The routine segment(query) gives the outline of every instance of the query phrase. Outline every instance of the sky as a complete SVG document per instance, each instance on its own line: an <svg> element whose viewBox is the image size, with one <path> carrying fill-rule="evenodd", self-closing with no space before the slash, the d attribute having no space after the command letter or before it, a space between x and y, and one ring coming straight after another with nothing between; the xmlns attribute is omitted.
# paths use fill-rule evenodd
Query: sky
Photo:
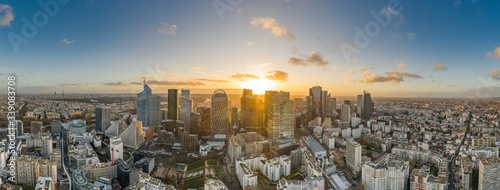
<svg viewBox="0 0 500 190"><path fill-rule="evenodd" d="M392 0L386 1L336 0L332 1L322 0L301 1L297 0L258 1L242 0L173 1L157 0L51 0L25 1L2 0L0 6L0 91L6 95L7 76L16 75L17 91L23 93L59 93L64 89L66 93L137 93L141 91L144 78L155 93L166 93L169 88L191 89L193 93L210 93L220 88L231 94L240 94L242 88L250 88L260 94L265 90L284 90L296 95L307 95L310 87L320 85L334 96L353 96L367 89L375 97L445 97L484 98L496 97L500 90L500 2L480 0Z"/></svg>

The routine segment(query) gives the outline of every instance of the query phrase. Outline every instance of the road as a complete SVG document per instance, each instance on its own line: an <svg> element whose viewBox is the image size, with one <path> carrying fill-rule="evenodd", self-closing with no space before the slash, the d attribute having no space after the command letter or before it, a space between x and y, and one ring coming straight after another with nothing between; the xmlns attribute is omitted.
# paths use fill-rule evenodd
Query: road
<svg viewBox="0 0 500 190"><path fill-rule="evenodd" d="M66 132L62 132L63 134L61 140L61 159L64 171L69 181L69 190L72 190L72 176L70 175L69 174L66 167L67 160L65 154L65 150L67 151L67 148L65 149L65 141L67 141L67 134Z"/></svg>
<svg viewBox="0 0 500 190"><path fill-rule="evenodd" d="M456 157L457 157L464 143L467 138L467 134L471 133L470 132L472 116L472 115L469 111L469 117L467 122L468 122L466 131L462 140L454 156L449 160L448 167L448 188L449 190L453 190L457 189L456 179L455 175L456 171L455 164Z"/></svg>

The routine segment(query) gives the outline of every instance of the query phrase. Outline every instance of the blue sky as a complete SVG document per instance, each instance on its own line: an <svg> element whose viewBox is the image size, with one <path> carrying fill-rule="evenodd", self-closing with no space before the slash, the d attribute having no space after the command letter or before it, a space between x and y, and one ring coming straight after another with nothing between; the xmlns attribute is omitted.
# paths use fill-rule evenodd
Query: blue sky
<svg viewBox="0 0 500 190"><path fill-rule="evenodd" d="M500 2L483 0L401 1L320 0L316 1L282 0L274 1L210 1L116 0L70 1L66 4L58 4L59 9L53 17L48 16L48 22L37 28L38 32L31 38L23 36L24 18L33 23L33 15L45 14L44 9L35 1L4 1L0 2L0 75L4 77L15 73L18 77L18 89L24 93L51 93L55 91L101 93L135 93L141 90L140 82L145 76L156 93L165 93L167 88L183 88L192 89L194 93L209 93L220 87L231 93L240 93L242 88L264 88L261 84L270 85L265 88L289 91L293 94L307 94L308 88L314 85L321 85L335 95L355 95L366 89L376 96L434 97L486 97L484 88L496 89L500 82L500 23ZM378 21L371 15L372 11L382 16L390 17L391 21L386 27L380 25L380 30L370 38L370 43L362 48L356 46L355 26L366 32L365 27ZM18 52L14 50L9 37L11 33L24 37L29 42L18 45ZM347 59L341 49L348 46L360 50ZM215 4L226 10L220 18ZM0 88L5 89L5 80L0 79Z"/></svg>

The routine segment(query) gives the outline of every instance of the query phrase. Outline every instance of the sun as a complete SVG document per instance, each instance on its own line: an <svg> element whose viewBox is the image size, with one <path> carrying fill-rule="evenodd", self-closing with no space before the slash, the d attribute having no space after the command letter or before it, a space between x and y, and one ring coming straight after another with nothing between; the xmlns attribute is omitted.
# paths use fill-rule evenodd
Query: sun
<svg viewBox="0 0 500 190"><path fill-rule="evenodd" d="M263 94L268 90L274 90L276 85L276 82L271 80L265 79L253 79L251 80L250 80L243 82L242 86L246 89L251 89L253 92L253 94Z"/></svg>

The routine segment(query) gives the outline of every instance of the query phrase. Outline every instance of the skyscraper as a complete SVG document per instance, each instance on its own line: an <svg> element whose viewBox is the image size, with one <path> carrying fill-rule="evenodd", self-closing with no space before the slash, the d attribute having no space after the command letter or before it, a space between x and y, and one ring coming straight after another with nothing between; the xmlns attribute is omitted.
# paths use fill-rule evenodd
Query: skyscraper
<svg viewBox="0 0 500 190"><path fill-rule="evenodd" d="M281 91L279 92L275 92L273 97L267 100L266 98L268 119L267 124L268 137L272 142L277 144L281 144L293 141L294 133L295 120L294 101L290 99L290 93Z"/></svg>
<svg viewBox="0 0 500 190"><path fill-rule="evenodd" d="M351 110L349 105L344 104L341 109L341 121L344 122L350 122L351 116L350 110Z"/></svg>
<svg viewBox="0 0 500 190"><path fill-rule="evenodd" d="M144 82L144 89L141 93L137 94L137 119L138 121L142 121L144 127L145 126L156 126L160 125L160 120L161 116L160 109L160 98L157 94L152 94L152 92L151 88L147 85L145 81Z"/></svg>
<svg viewBox="0 0 500 190"><path fill-rule="evenodd" d="M277 92L278 91L265 91L264 104L264 118L263 125L265 129L264 131L264 135L267 135L268 131L269 114L270 110L270 105L271 101Z"/></svg>
<svg viewBox="0 0 500 190"><path fill-rule="evenodd" d="M308 102L308 110L310 114L311 119L318 117L322 117L323 116L323 112L322 101L323 100L322 95L323 94L321 86L315 86L309 89L309 96L310 98Z"/></svg>
<svg viewBox="0 0 500 190"><path fill-rule="evenodd" d="M197 107L197 112L200 113L200 120L201 134L206 135L210 134L212 130L211 119L211 108L207 107Z"/></svg>
<svg viewBox="0 0 500 190"><path fill-rule="evenodd" d="M168 89L168 115L167 119L174 120L179 120L179 98L178 89Z"/></svg>
<svg viewBox="0 0 500 190"><path fill-rule="evenodd" d="M257 96L253 94L252 90L248 89L243 89L243 95L241 99L240 125L242 129L249 131L254 131L264 133L263 126L263 105L262 100L257 97Z"/></svg>
<svg viewBox="0 0 500 190"><path fill-rule="evenodd" d="M229 112L228 99L226 94L224 90L220 89L218 89L213 93L212 97L211 106L211 114L210 114L212 130L212 135L224 134L225 135L228 133L229 129Z"/></svg>
<svg viewBox="0 0 500 190"><path fill-rule="evenodd" d="M231 127L238 126L238 107L231 107L231 125L230 125Z"/></svg>
<svg viewBox="0 0 500 190"><path fill-rule="evenodd" d="M180 109L180 120L184 122L185 123L185 127L187 131L190 131L190 118L192 111L192 105L193 107L192 100L190 95L190 91L186 89L181 89Z"/></svg>
<svg viewBox="0 0 500 190"><path fill-rule="evenodd" d="M111 124L111 109L108 107L101 106L97 106L95 109L96 121L96 128L100 131L106 131L107 129Z"/></svg>
<svg viewBox="0 0 500 190"><path fill-rule="evenodd" d="M363 119L368 119L373 116L373 112L375 111L374 107L374 103L372 101L370 93L366 91L364 91L363 100L363 111L362 113Z"/></svg>

